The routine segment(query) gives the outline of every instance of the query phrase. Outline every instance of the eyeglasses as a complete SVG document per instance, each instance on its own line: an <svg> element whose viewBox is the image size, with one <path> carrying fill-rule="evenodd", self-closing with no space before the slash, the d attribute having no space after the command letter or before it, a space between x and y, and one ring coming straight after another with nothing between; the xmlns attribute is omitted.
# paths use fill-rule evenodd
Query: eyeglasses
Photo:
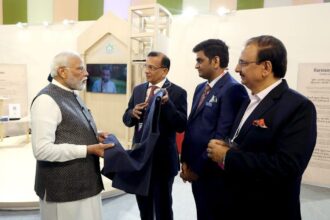
<svg viewBox="0 0 330 220"><path fill-rule="evenodd" d="M148 64L145 64L144 63L143 68L148 70L155 71L161 68L167 68L162 66L158 67Z"/></svg>
<svg viewBox="0 0 330 220"><path fill-rule="evenodd" d="M254 63L258 64L261 62L255 61L246 61L239 59L238 64L240 66L248 66L250 64Z"/></svg>

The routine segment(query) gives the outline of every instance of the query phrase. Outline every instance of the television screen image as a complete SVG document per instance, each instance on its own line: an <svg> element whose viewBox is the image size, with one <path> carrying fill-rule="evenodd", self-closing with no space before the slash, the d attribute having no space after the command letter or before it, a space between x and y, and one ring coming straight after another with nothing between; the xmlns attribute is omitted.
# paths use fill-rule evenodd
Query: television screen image
<svg viewBox="0 0 330 220"><path fill-rule="evenodd" d="M127 75L127 64L87 64L86 67L89 74L87 82L87 91L90 92L101 93L124 94L126 93Z"/></svg>

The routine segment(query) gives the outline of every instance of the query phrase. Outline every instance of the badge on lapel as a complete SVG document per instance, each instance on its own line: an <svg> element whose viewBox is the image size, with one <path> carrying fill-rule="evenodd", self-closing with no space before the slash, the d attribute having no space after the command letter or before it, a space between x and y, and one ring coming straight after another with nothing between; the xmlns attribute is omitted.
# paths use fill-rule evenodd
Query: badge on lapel
<svg viewBox="0 0 330 220"><path fill-rule="evenodd" d="M266 124L265 125L265 121L262 117L261 119L257 119L253 121L252 125L257 127L264 128L268 128Z"/></svg>

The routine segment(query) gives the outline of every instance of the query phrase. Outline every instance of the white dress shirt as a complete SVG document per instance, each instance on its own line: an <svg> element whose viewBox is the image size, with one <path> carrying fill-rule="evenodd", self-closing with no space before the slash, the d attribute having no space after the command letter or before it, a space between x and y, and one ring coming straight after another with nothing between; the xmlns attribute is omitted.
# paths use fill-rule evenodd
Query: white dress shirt
<svg viewBox="0 0 330 220"><path fill-rule="evenodd" d="M33 104L31 108L31 117L32 139L32 146L35 158L38 160L63 162L79 158L86 158L87 150L87 145L62 144L54 144L55 140L55 134L57 127L62 121L62 117L61 112L59 107L53 99L48 95L42 94L34 100ZM62 85L54 79L53 79L52 83L57 86L68 91L75 92L69 89Z"/></svg>
<svg viewBox="0 0 330 220"><path fill-rule="evenodd" d="M224 72L218 76L210 82L208 83L211 88L213 88L214 85L226 74L228 73L226 72Z"/></svg>
<svg viewBox="0 0 330 220"><path fill-rule="evenodd" d="M277 86L283 81L281 80L279 80L277 81L265 89L258 93L253 95L251 94L249 94L250 102L247 108L246 109L244 114L236 131L233 138L232 139L233 142L236 137L237 137L241 128L247 119L251 114L254 110L265 97Z"/></svg>

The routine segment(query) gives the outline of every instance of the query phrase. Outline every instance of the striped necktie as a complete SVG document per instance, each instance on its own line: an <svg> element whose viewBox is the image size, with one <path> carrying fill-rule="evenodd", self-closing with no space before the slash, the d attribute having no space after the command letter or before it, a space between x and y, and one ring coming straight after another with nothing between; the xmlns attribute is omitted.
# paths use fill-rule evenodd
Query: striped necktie
<svg viewBox="0 0 330 220"><path fill-rule="evenodd" d="M148 95L147 102L150 102L154 96L155 94L155 90L159 88L158 86L152 85L153 86L149 86L150 90L149 97Z"/></svg>
<svg viewBox="0 0 330 220"><path fill-rule="evenodd" d="M209 92L210 92L211 88L209 84L206 84L206 85L202 94L199 101L197 109L199 109L202 105L204 103L205 99Z"/></svg>

